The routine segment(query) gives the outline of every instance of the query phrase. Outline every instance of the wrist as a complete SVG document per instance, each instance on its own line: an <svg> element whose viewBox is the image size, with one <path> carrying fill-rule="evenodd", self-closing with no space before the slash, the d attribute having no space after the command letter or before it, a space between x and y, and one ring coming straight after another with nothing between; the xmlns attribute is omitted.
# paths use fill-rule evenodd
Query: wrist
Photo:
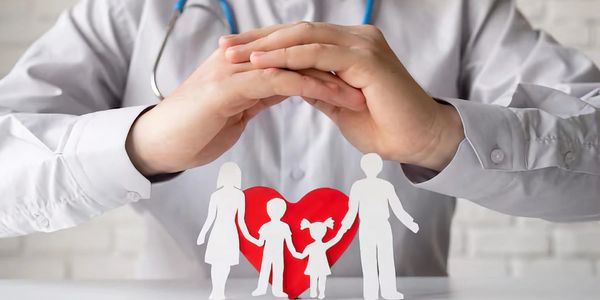
<svg viewBox="0 0 600 300"><path fill-rule="evenodd" d="M460 143L464 138L464 128L459 113L453 106L440 103L437 103L437 108L435 126L433 131L435 142L431 144L431 146L424 157L414 164L437 171L443 170L450 162L455 155Z"/></svg>
<svg viewBox="0 0 600 300"><path fill-rule="evenodd" d="M148 141L149 137L147 133L152 131L147 130L149 125L150 127L149 115L152 109L148 109L140 114L131 127L126 140L126 150L132 163L140 173L147 177L164 173L168 173L160 169L155 162L156 160L152 154L152 143Z"/></svg>

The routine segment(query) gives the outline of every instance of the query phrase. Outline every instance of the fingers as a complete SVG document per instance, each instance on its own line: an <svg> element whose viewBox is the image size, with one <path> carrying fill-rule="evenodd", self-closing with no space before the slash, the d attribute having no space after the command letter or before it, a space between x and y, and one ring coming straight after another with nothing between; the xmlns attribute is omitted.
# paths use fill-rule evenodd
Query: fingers
<svg viewBox="0 0 600 300"><path fill-rule="evenodd" d="M259 29L261 32L249 32L230 39L240 41L234 46L229 47L226 51L226 56L229 61L236 63L248 61L251 53L255 51L267 51L299 45L317 43L332 44L349 47L366 42L364 38L354 32L350 27L325 23L301 22L291 26L283 26L279 28Z"/></svg>
<svg viewBox="0 0 600 300"><path fill-rule="evenodd" d="M233 73L239 73L248 71L256 69L256 67L251 63L245 62L247 63L231 64L227 64L227 68L229 68L230 72Z"/></svg>
<svg viewBox="0 0 600 300"><path fill-rule="evenodd" d="M365 96L360 89L357 89L349 85L337 76L329 72L326 72L313 69L299 70L299 73L316 78L328 83L333 84L336 86L338 96L331 99L322 99L325 103L329 103L330 105L342 107L357 111L361 111L367 108Z"/></svg>
<svg viewBox="0 0 600 300"><path fill-rule="evenodd" d="M291 69L295 70L312 68L324 71L331 71L340 72L346 70L355 63L359 56L349 48L335 45L314 43L314 44L299 45L265 52L255 52L251 55L250 60L255 67L262 68L273 67Z"/></svg>
<svg viewBox="0 0 600 300"><path fill-rule="evenodd" d="M323 72L315 71L307 71L303 74L293 71L270 68L268 69L258 69L232 75L224 86L234 87L222 92L230 94L225 97L220 97L221 101L217 103L219 111L223 112L224 116L228 117L259 105L253 113L257 113L261 110L284 99L281 98L271 98L275 95L284 97L295 96L317 99L328 103L332 103L355 110L362 110L366 105L361 92L346 85L340 80ZM261 104L258 102L266 102Z"/></svg>
<svg viewBox="0 0 600 300"><path fill-rule="evenodd" d="M240 97L251 98L262 98L269 97L273 95L288 96L303 96L321 99L334 97L338 89L334 86L316 78L291 71L273 68L260 69L237 74L233 76L234 80L240 80L251 88L240 89Z"/></svg>
<svg viewBox="0 0 600 300"><path fill-rule="evenodd" d="M365 49L352 49L347 47L327 44L307 44L265 52L256 52L252 54L251 59L252 64L258 68L269 68L271 67L295 70L310 69L315 69L323 71L333 71L349 85L359 89L365 88L368 84L372 83L373 75L377 73L373 68L373 59L378 59L373 53Z"/></svg>
<svg viewBox="0 0 600 300"><path fill-rule="evenodd" d="M277 24L248 31L243 33L227 35L223 36L219 39L219 47L229 48L229 47L241 44L245 44L263 37L273 32L283 28L293 26L293 24Z"/></svg>
<svg viewBox="0 0 600 300"><path fill-rule="evenodd" d="M254 106L263 99L273 99L271 97L276 95L288 97L297 95L318 98L333 98L338 88L333 87L318 79L291 71L270 68L268 69L257 69L231 75L222 86L231 87L225 90L214 91L221 95L215 95L213 104L216 105L216 111L221 112L224 117L230 117Z"/></svg>

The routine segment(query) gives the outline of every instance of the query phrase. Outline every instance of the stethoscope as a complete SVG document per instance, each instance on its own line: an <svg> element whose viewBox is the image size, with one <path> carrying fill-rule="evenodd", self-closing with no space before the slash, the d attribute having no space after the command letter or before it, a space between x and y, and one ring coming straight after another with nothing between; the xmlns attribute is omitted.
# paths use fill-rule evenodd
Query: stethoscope
<svg viewBox="0 0 600 300"><path fill-rule="evenodd" d="M172 14L167 26L165 34L153 65L151 77L151 86L154 93L159 100L165 99L159 88L157 82L157 70L161 60L165 47L178 19L182 14L185 9L194 7L210 11L212 11L208 5L202 4L194 4L186 5L187 0L177 0L173 8ZM222 12L224 18L220 18L221 22L228 27L231 34L237 34L238 30L233 11L227 0L218 0L221 8ZM373 6L374 0L366 0L365 11L362 20L362 24L370 24Z"/></svg>

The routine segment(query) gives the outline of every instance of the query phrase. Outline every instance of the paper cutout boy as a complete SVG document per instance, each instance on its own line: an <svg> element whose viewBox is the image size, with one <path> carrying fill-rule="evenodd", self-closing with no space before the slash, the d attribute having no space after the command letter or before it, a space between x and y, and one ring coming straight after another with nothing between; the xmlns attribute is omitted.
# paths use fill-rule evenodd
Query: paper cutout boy
<svg viewBox="0 0 600 300"><path fill-rule="evenodd" d="M319 292L318 298L322 300L325 296L326 281L327 276L331 274L329 263L326 252L330 248L340 241L345 232L340 230L335 237L324 243L323 239L328 229L333 229L334 225L334 220L330 217L324 222L317 222L311 223L304 218L301 222L301 230L309 229L310 234L314 241L314 242L306 246L300 255L294 256L299 259L303 259L308 256L308 261L305 274L310 276L310 298L317 298L317 292Z"/></svg>
<svg viewBox="0 0 600 300"><path fill-rule="evenodd" d="M298 256L291 239L291 231L288 224L280 220L286 212L286 203L283 199L275 198L268 201L266 206L267 212L271 220L263 225L259 230L259 245L264 245L263 254L257 289L251 293L254 296L266 295L269 276L272 270L272 291L274 297L287 298L287 294L283 292L284 249L284 242L288 249L294 256Z"/></svg>

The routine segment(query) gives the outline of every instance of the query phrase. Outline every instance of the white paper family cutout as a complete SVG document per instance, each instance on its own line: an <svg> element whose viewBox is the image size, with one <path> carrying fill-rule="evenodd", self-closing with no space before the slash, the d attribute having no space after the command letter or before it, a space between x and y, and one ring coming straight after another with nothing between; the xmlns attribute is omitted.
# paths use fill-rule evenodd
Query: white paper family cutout
<svg viewBox="0 0 600 300"><path fill-rule="evenodd" d="M241 187L241 171L237 164L231 162L227 162L221 166L218 177L217 184L217 190L210 196L209 209L206 220L200 233L197 240L198 245L204 244L207 232L212 226L212 230L208 240L205 256L205 262L211 265L211 269L212 291L210 295L210 299L225 299L225 285L230 271L230 267L239 263L239 239L235 219L237 214L237 221L241 231L246 239L258 245L258 241L253 237L249 233L245 223L245 197Z"/></svg>
<svg viewBox="0 0 600 300"><path fill-rule="evenodd" d="M269 200L265 208L270 220L260 227L258 240L250 234L245 223L245 197L241 187L241 171L237 164L229 161L220 167L217 183L217 190L211 195L207 218L197 239L198 246L204 244L208 231L212 228L206 247L205 262L211 265L212 290L209 299L225 299L225 286L231 266L239 264L239 241L236 220L244 238L264 249L257 288L252 292L253 296L265 295L268 288L269 275L272 275L272 292L275 297L287 297L283 290L284 245L296 259L309 258L305 272L310 278L310 298L325 298L326 280L331 273L326 254L327 250L339 242L358 216L359 220L358 232L363 276L363 299L378 299L380 290L383 299L403 299L403 294L397 291L391 226L389 222L389 207L398 219L410 230L416 234L419 230L419 226L409 214L404 210L392 184L385 180L377 177L382 170L383 164L381 157L374 153L363 155L360 166L367 177L352 184L349 199L349 207L338 232L331 240L323 241L326 231L333 228L334 220L329 218L323 222L311 222L303 218L300 229L308 229L314 242L306 246L302 253L297 252L292 241L290 226L281 220L286 210L286 201L279 198Z"/></svg>
<svg viewBox="0 0 600 300"><path fill-rule="evenodd" d="M267 291L269 276L272 275L272 292L275 297L288 298L287 294L283 292L284 251L284 243L292 254L297 254L291 239L291 231L288 225L280 219L285 215L286 207L286 201L277 197L267 202L267 213L270 218L270 221L261 226L259 230L259 246L264 246L263 255L257 288L252 293L253 296L265 295Z"/></svg>
<svg viewBox="0 0 600 300"><path fill-rule="evenodd" d="M325 222L319 222L311 223L304 218L301 223L301 229L309 229L311 237L315 240L313 243L306 246L302 253L295 255L296 258L301 259L308 257L308 263L304 274L310 276L310 298L316 298L318 292L318 298L322 300L325 296L326 281L327 276L331 274L329 263L326 254L327 250L332 247L341 240L345 232L346 231L339 230L335 237L326 242L322 240L328 229L332 229L334 225L334 221L332 218L328 218Z"/></svg>

